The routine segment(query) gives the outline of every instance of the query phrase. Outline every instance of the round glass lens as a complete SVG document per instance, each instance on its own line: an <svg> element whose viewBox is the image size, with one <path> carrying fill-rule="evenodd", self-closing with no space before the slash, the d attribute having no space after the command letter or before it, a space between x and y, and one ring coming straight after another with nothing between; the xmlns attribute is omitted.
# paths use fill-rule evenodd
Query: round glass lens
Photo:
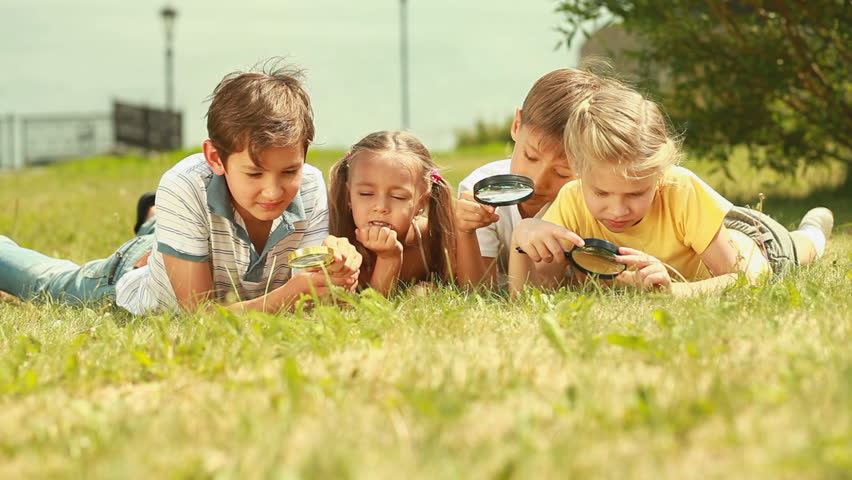
<svg viewBox="0 0 852 480"><path fill-rule="evenodd" d="M288 263L291 268L301 269L322 267L331 264L334 260L334 253L332 249L328 247L320 246L318 247L308 247L296 250L288 255Z"/></svg>
<svg viewBox="0 0 852 480"><path fill-rule="evenodd" d="M512 174L499 174L483 178L473 185L473 193L476 201L483 204L496 207L502 206L515 205L523 202L530 198L534 193L534 182L529 178L522 175Z"/></svg>
<svg viewBox="0 0 852 480"><path fill-rule="evenodd" d="M571 258L576 265L587 272L592 274L614 276L625 270L626 265L615 260L616 254L611 251L601 247L593 246L587 246L585 247L577 248L571 251Z"/></svg>
<svg viewBox="0 0 852 480"><path fill-rule="evenodd" d="M520 203L528 198L533 194L534 190L531 186L518 182L507 182L505 183L495 184L483 187L476 191L474 195L477 201L488 205L499 203L505 205L516 203Z"/></svg>

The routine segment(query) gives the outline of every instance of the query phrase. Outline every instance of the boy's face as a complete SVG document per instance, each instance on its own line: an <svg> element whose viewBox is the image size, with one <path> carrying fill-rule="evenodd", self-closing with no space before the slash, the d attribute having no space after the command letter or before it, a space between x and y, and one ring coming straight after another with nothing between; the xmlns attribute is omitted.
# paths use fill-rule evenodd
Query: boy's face
<svg viewBox="0 0 852 480"><path fill-rule="evenodd" d="M648 211L656 194L659 175L655 175L641 179L632 179L606 168L590 169L582 175L582 190L586 204L593 217L613 233L622 233L641 221Z"/></svg>
<svg viewBox="0 0 852 480"><path fill-rule="evenodd" d="M526 218L535 216L545 204L554 200L561 187L574 178L560 139L549 138L533 129L522 125L521 120L521 110L517 109L515 114L515 118L512 125L511 136L515 143L511 159L511 173L522 175L533 179L535 191L533 197L518 206L522 216Z"/></svg>
<svg viewBox="0 0 852 480"><path fill-rule="evenodd" d="M422 178L418 178L408 162L402 162L392 154L373 153L368 151L359 154L351 167L348 186L350 206L356 227L362 229L371 226L387 227L396 231L398 240L404 239L413 219L423 208L426 200Z"/></svg>
<svg viewBox="0 0 852 480"><path fill-rule="evenodd" d="M305 159L304 148L300 145L291 145L283 147L268 147L260 153L259 167L252 162L247 149L232 153L224 164L209 139L204 145L204 152L210 166L214 173L225 176L234 207L243 219L247 222L257 221L268 222L280 217L293 200L301 185L303 167Z"/></svg>

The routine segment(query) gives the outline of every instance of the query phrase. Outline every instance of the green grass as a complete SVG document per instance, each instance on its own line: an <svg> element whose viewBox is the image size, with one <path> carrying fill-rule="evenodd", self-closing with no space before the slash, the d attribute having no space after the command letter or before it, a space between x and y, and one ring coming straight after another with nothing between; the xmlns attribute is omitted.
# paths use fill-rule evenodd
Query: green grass
<svg viewBox="0 0 852 480"><path fill-rule="evenodd" d="M292 314L235 316L224 312L136 317L114 310L0 302L0 478L543 478L849 478L852 474L852 239L849 226L837 229L824 259L782 282L758 287L739 286L717 296L677 300L667 296L586 292L531 293L515 303L491 294L466 294L454 289L407 291L388 301L370 294L344 298L347 307L324 306ZM180 157L180 153L151 158L100 158L0 176L0 231L24 245L78 261L104 256L130 235L137 196L155 187L158 176ZM754 204L758 191L766 194L765 209L791 227L805 210L818 202L834 209L839 224L852 223L852 191L838 183L845 173L837 166L797 173L796 180L750 169L737 159L733 181L700 161L687 164L732 198ZM503 145L435 155L454 184L476 165L505 156ZM342 152L317 152L308 160L325 170Z"/></svg>

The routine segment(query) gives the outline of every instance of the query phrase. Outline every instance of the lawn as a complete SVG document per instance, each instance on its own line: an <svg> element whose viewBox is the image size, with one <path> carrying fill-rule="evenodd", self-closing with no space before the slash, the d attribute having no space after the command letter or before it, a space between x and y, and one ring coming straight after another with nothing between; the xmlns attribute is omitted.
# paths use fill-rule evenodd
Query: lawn
<svg viewBox="0 0 852 480"><path fill-rule="evenodd" d="M568 478L802 478L852 478L852 207L852 195L841 166L802 169L789 176L748 168L740 157L732 162L733 179L702 160L684 163L736 202L756 204L759 192L766 197L762 208L791 228L810 206L825 205L836 211L838 227L823 260L782 281L760 286L737 286L719 295L690 299L622 292L583 291L531 292L514 302L492 293L469 294L450 287L404 292L389 300L369 294L342 297L343 306L325 306L278 315L213 313L136 317L105 307L80 308L0 302L0 478ZM80 262L106 255L131 235L136 197L155 187L160 174L182 156L180 152L154 157L95 158L0 176L0 232L25 246ZM504 145L436 154L453 184L477 165L506 155ZM316 151L308 159L324 170L343 152Z"/></svg>

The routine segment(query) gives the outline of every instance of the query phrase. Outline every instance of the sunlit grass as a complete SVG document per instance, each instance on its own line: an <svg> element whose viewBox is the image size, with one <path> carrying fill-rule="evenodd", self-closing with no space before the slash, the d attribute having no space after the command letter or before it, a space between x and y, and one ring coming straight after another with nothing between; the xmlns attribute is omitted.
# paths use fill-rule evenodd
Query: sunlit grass
<svg viewBox="0 0 852 480"><path fill-rule="evenodd" d="M662 295L532 291L514 303L491 293L469 294L450 288L406 291L389 300L370 294L343 297L345 304L289 314L236 316L223 312L137 317L99 306L80 309L0 300L0 478L70 477L75 478L697 478L849 478L852 470L852 238L847 227L837 230L824 259L785 280L758 287L738 287L717 296L681 300ZM0 176L0 231L26 246L82 261L105 255L131 235L136 197L155 186L160 174L181 154L149 158L104 158ZM767 209L791 223L814 203L825 202L838 213L838 223L851 222L850 193L832 188L833 174L800 190L768 190L753 177L714 180L710 182L730 195L747 197L755 187L767 195ZM474 166L504 156L503 145L435 155L455 184ZM324 171L344 152L317 152L308 159Z"/></svg>

